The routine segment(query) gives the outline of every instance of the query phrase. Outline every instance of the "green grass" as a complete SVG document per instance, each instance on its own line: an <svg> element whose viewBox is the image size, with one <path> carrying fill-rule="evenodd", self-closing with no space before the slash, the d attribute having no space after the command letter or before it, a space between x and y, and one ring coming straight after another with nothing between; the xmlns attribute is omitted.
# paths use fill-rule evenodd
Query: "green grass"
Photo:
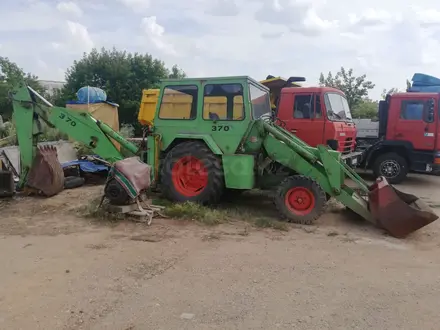
<svg viewBox="0 0 440 330"><path fill-rule="evenodd" d="M261 215L261 211L257 208L252 208L244 207L239 204L231 206L213 207L208 207L198 204L190 202L180 203L175 203L159 198L153 198L151 204L165 207L161 213L166 216L173 219L178 220L192 221L207 226L214 226L225 223L232 223L236 221L242 221L247 223L256 228L268 228L283 231L288 231L289 227L288 223L280 221L270 216ZM122 214L107 212L104 207L98 208L101 199L100 197L92 200L87 204L79 208L75 209L76 214L82 217L113 223L130 218L129 216Z"/></svg>
<svg viewBox="0 0 440 330"><path fill-rule="evenodd" d="M99 204L101 200L101 196L93 199L87 204L81 207L74 210L78 216L79 216L100 221L104 221L112 223L115 223L121 220L127 219L129 217L126 215L121 213L117 213L107 212L105 209L105 201L102 206L103 207L98 208Z"/></svg>
<svg viewBox="0 0 440 330"><path fill-rule="evenodd" d="M164 214L172 218L176 219L191 220L206 225L216 225L236 221L243 221L249 223L255 227L260 228L269 228L284 231L288 231L290 226L285 222L279 221L273 218L265 216L261 216L257 210L252 211L238 206L234 207L212 208L189 202L175 204L159 199L157 200L153 200L153 204L165 206Z"/></svg>
<svg viewBox="0 0 440 330"><path fill-rule="evenodd" d="M227 213L223 210L213 209L189 202L184 202L186 203L173 204L165 207L164 214L172 218L187 220L192 220L207 225L217 225L228 221L228 217Z"/></svg>

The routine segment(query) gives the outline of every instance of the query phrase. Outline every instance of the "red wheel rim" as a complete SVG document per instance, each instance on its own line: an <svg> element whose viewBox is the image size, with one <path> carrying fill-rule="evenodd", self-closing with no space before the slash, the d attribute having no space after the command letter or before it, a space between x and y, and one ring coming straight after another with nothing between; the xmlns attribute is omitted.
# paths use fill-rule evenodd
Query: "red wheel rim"
<svg viewBox="0 0 440 330"><path fill-rule="evenodd" d="M285 204L290 211L295 214L300 215L305 215L309 213L314 209L315 203L315 197L312 191L306 188L302 187L297 187L290 189L287 193L285 197Z"/></svg>
<svg viewBox="0 0 440 330"><path fill-rule="evenodd" d="M201 193L208 183L208 172L202 161L192 156L187 156L178 160L174 165L172 171L172 181L177 192L187 197L191 197L196 196Z"/></svg>

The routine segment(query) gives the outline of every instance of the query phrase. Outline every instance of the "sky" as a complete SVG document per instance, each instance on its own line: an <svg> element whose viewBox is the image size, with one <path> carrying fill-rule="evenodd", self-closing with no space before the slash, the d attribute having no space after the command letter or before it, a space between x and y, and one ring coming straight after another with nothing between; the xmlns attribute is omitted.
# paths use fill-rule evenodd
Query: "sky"
<svg viewBox="0 0 440 330"><path fill-rule="evenodd" d="M440 77L440 2L433 0L331 0L104 0L0 0L2 16L0 20L0 56L7 56L27 72L31 72L46 80L64 80L65 72L84 52L103 47L150 54L164 61L169 68L176 63L191 77L237 75L248 75L260 81L270 74L276 76L305 76L308 85L316 85L321 72L337 72L341 66L353 69L356 75L365 74L376 86L369 97L379 98L383 88L407 88L405 83L416 71Z"/></svg>

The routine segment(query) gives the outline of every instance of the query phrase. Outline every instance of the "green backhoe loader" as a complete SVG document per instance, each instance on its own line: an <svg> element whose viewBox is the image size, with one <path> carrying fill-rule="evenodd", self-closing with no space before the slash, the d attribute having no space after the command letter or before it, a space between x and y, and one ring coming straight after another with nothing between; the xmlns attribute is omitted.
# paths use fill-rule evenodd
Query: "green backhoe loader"
<svg viewBox="0 0 440 330"><path fill-rule="evenodd" d="M158 188L165 197L176 202L191 201L207 205L218 204L225 195L256 188L274 190L274 202L282 218L292 222L310 224L321 215L329 198L334 198L365 219L386 230L395 237L402 237L436 220L438 216L416 197L396 190L382 177L370 186L342 161L340 153L323 146L311 147L283 128L281 123L276 124L271 111L268 88L246 76L235 77L193 78L163 81L160 90L159 101L146 130L147 146L140 148L126 140L108 126L92 117L88 112L80 112L53 106L28 86L19 86L11 93L18 139L21 152L21 172L19 188L31 187L51 196L62 189L62 173L54 150L49 148L37 149L38 136L41 131L41 121L65 133L71 138L88 145L97 154L111 163L124 159L112 140L141 158L150 168L152 186ZM105 192L110 201L116 203L128 202L128 194L117 180L108 180ZM224 98L223 109L204 111L204 106L211 98ZM244 100L239 108L234 100L238 97ZM178 111L172 111L175 106L181 106ZM347 186L349 180L356 188ZM183 101L180 105L176 98Z"/></svg>

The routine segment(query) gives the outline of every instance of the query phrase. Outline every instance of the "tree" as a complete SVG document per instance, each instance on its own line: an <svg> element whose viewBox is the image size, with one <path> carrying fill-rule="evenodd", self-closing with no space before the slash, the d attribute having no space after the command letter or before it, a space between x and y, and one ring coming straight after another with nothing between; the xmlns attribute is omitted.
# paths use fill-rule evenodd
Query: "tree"
<svg viewBox="0 0 440 330"><path fill-rule="evenodd" d="M381 94L382 99L385 99L388 94L393 94L402 92L398 89L396 88L392 88L388 90L387 89L383 89L383 90Z"/></svg>
<svg viewBox="0 0 440 330"><path fill-rule="evenodd" d="M60 89L56 88L58 89L54 89L51 94L47 94L45 97L50 103L56 106L63 107L65 107L66 103L69 99L69 97L68 96L64 94L64 89Z"/></svg>
<svg viewBox="0 0 440 330"><path fill-rule="evenodd" d="M348 102L350 109L353 109L363 101L368 95L369 90L373 89L376 86L372 82L366 79L366 75L364 74L358 77L354 76L353 69L346 70L342 66L340 70L333 78L333 74L329 71L326 78L322 72L320 75L319 82L320 86L332 87L339 89L344 92Z"/></svg>
<svg viewBox="0 0 440 330"><path fill-rule="evenodd" d="M353 118L359 118L374 119L378 117L378 102L367 98L365 98L360 102L352 109L351 110Z"/></svg>
<svg viewBox="0 0 440 330"><path fill-rule="evenodd" d="M0 57L0 114L5 122L11 119L13 109L12 108L12 103L9 97L9 93L13 88L16 85L22 82L24 82L43 95L46 90L38 83L38 77L30 73L26 73L15 63L11 61L6 57Z"/></svg>
<svg viewBox="0 0 440 330"><path fill-rule="evenodd" d="M186 78L186 73L179 69L177 65L174 65L171 70L171 73L169 74L169 78L178 79Z"/></svg>
<svg viewBox="0 0 440 330"><path fill-rule="evenodd" d="M171 71L166 68L164 62L154 58L149 54L129 53L125 51L119 51L114 48L110 51L102 47L101 52L94 48L89 54L85 53L81 59L74 62L72 66L67 70L66 77L66 83L60 95L55 96L55 103L62 103L68 100L76 99L76 93L81 87L90 86L101 88L107 92L107 100L119 104L119 119L121 123L130 124L137 126L137 116L139 109L143 89L158 88L161 79L172 77L180 78L186 74L176 66L173 66Z"/></svg>

